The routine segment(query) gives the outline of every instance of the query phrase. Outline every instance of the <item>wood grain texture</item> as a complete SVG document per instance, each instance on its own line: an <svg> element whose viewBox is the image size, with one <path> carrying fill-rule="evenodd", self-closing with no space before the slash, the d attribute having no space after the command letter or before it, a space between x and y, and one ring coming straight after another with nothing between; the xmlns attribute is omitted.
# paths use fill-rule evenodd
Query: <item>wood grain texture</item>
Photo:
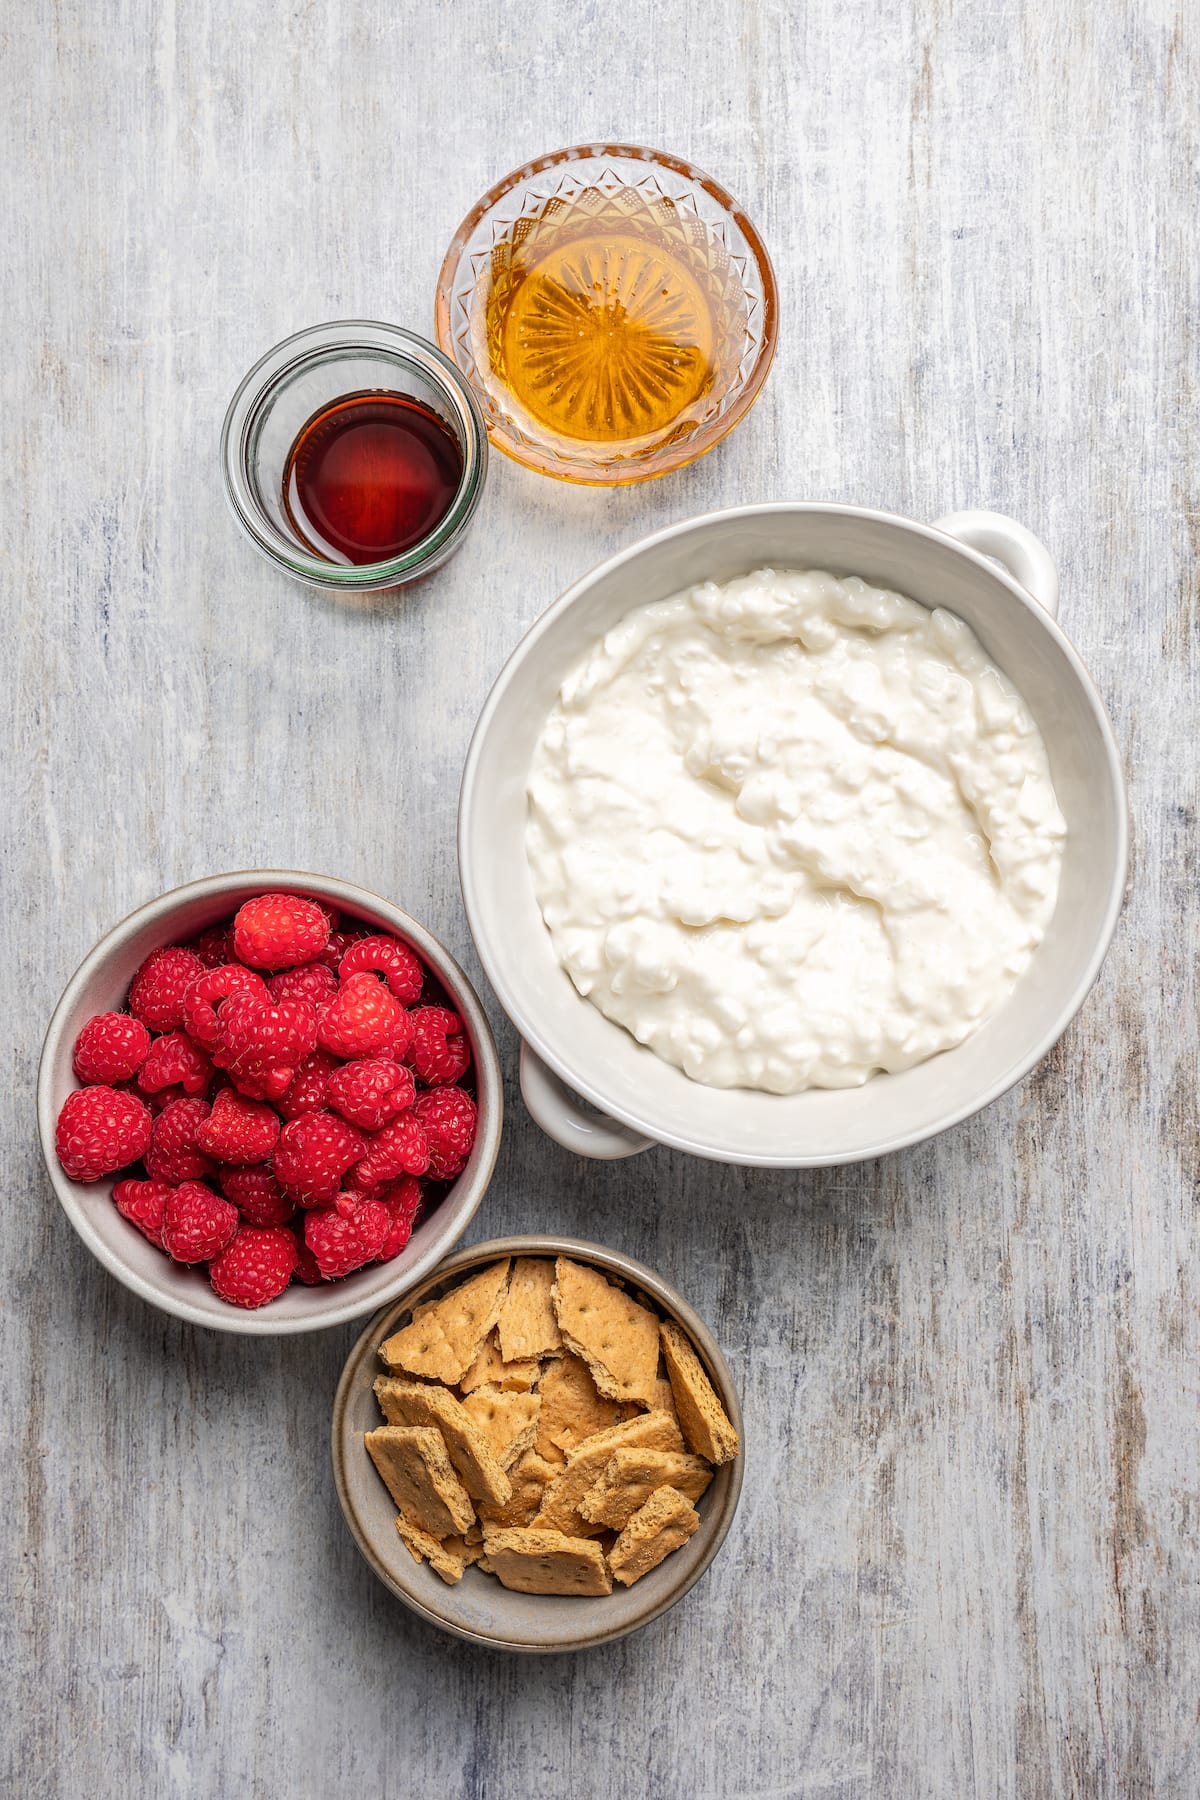
<svg viewBox="0 0 1200 1800"><path fill-rule="evenodd" d="M22 1797L444 1795L453 1800L921 1796L1104 1800L1200 1793L1200 1333L1197 1285L1197 647L1200 22L1188 0L834 0L441 2L38 0L5 16L2 420L6 1043L2 1294L5 1668L0 1785ZM745 1389L746 1493L726 1551L688 1601L637 1638L592 1655L533 1663L475 1651L422 1627L375 1584L340 1524L326 1446L332 1389L353 1333L250 1344L177 1326L130 1297L91 1261L55 1205L34 1145L32 1081L44 1022L74 963L117 916L175 882L230 866L311 866L365 882L422 916L475 971L457 889L453 839L457 779L474 716L508 649L569 578L651 527L721 504L776 496L862 501L922 518L983 504L1027 521L1061 558L1064 620L1108 699L1127 764L1137 834L1133 892L1099 986L1055 1053L1016 1091L935 1143L875 1164L811 1175L743 1173L660 1152L617 1167L581 1165L540 1138L516 1098L514 1034L501 1032L512 1107L499 1171L474 1232L558 1228L624 1247L673 1279L714 1326ZM757 410L716 454L659 485L607 493L542 482L496 457L477 527L455 563L403 600L342 606L290 585L250 554L223 508L215 449L225 401L247 364L285 333L330 316L371 315L428 329L442 248L489 181L533 153L603 134L670 147L725 179L764 229L783 291L780 356Z"/></svg>

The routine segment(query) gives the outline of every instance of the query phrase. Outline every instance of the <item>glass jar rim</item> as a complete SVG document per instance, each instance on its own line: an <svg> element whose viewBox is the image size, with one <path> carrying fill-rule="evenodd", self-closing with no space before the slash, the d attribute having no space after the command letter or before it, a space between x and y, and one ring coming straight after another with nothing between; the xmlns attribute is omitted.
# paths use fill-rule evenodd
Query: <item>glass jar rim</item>
<svg viewBox="0 0 1200 1800"><path fill-rule="evenodd" d="M463 375L435 343L406 328L381 321L349 319L308 327L279 341L250 367L233 394L223 421L220 453L226 497L239 524L257 550L279 568L310 585L339 591L377 591L418 575L429 564L441 561L468 525L481 497L487 466L487 436L478 402ZM264 513L249 476L247 452L253 427L269 394L303 364L339 358L355 351L382 355L415 370L451 403L455 420L453 428L463 455L462 475L450 507L430 532L399 556L368 564L339 564L308 553L281 532Z"/></svg>

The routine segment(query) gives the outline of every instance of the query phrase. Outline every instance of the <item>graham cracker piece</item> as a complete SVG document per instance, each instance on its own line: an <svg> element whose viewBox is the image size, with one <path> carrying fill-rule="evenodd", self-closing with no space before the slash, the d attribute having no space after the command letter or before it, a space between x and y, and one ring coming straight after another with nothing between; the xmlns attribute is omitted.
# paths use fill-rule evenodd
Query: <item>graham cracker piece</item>
<svg viewBox="0 0 1200 1800"><path fill-rule="evenodd" d="M536 1449L530 1449L509 1471L512 1484L512 1497L505 1507L494 1507L485 1503L480 1508L481 1518L488 1531L529 1525L539 1510L545 1490L561 1471L563 1464L554 1464L541 1457Z"/></svg>
<svg viewBox="0 0 1200 1800"><path fill-rule="evenodd" d="M628 1587L660 1563L669 1554L686 1542L700 1526L699 1516L685 1496L671 1487L663 1487L654 1492L649 1499L630 1519L609 1553L608 1559L612 1574L617 1581Z"/></svg>
<svg viewBox="0 0 1200 1800"><path fill-rule="evenodd" d="M672 1388L669 1380L659 1375L653 1384L649 1399L651 1409L666 1411L678 1424L678 1417Z"/></svg>
<svg viewBox="0 0 1200 1800"><path fill-rule="evenodd" d="M465 1395L485 1385L491 1384L509 1391L529 1392L536 1386L541 1372L540 1360L526 1359L505 1362L501 1352L494 1328L482 1344L474 1360L457 1384Z"/></svg>
<svg viewBox="0 0 1200 1800"><path fill-rule="evenodd" d="M464 1410L487 1439L502 1468L509 1469L533 1445L541 1403L541 1397L535 1393L506 1392L498 1386L486 1385L471 1393L463 1403Z"/></svg>
<svg viewBox="0 0 1200 1800"><path fill-rule="evenodd" d="M571 1537L553 1530L511 1529L488 1534L485 1539L486 1558L504 1586L526 1593L566 1595L608 1595L613 1587L601 1546L590 1540Z"/></svg>
<svg viewBox="0 0 1200 1800"><path fill-rule="evenodd" d="M555 1277L554 1265L547 1259L522 1257L515 1260L507 1295L499 1315L498 1332L500 1346L504 1359L509 1362L525 1358L538 1358L561 1351L561 1338L552 1300L552 1290Z"/></svg>
<svg viewBox="0 0 1200 1800"><path fill-rule="evenodd" d="M465 1411L462 1403L446 1389L417 1381L378 1376L373 1388L389 1424L431 1426L441 1431L451 1461L469 1495L496 1505L505 1505L511 1497L511 1484L485 1437Z"/></svg>
<svg viewBox="0 0 1200 1800"><path fill-rule="evenodd" d="M366 1447L401 1514L437 1539L466 1531L475 1516L470 1497L455 1472L440 1431L428 1426L386 1426L365 1434Z"/></svg>
<svg viewBox="0 0 1200 1800"><path fill-rule="evenodd" d="M624 1448L683 1451L683 1442L672 1420L662 1412L647 1412L591 1436L570 1452L564 1469L547 1488L541 1507L533 1522L535 1527L552 1529L583 1537L594 1534L598 1527L579 1512L579 1502L598 1480L616 1450Z"/></svg>
<svg viewBox="0 0 1200 1800"><path fill-rule="evenodd" d="M418 1564L427 1559L434 1570L448 1585L455 1585L460 1581L469 1559L459 1553L458 1545L465 1547L461 1538L449 1537L443 1542L432 1536L401 1514L396 1521L398 1532Z"/></svg>
<svg viewBox="0 0 1200 1800"><path fill-rule="evenodd" d="M399 1369L453 1385L458 1382L472 1364L484 1339L494 1327L507 1291L511 1259L504 1258L465 1280L440 1299L415 1308L410 1324L392 1335L380 1347L381 1358L390 1370Z"/></svg>
<svg viewBox="0 0 1200 1800"><path fill-rule="evenodd" d="M690 1448L714 1464L727 1463L739 1454L738 1437L687 1335L677 1323L668 1319L661 1324L662 1346L680 1423Z"/></svg>
<svg viewBox="0 0 1200 1800"><path fill-rule="evenodd" d="M693 1502L703 1494L713 1477L713 1468L701 1458L685 1453L626 1448L615 1451L597 1481L579 1501L579 1511L585 1519L620 1531L658 1488L670 1486Z"/></svg>
<svg viewBox="0 0 1200 1800"><path fill-rule="evenodd" d="M536 1440L538 1452L550 1460L564 1460L567 1452L592 1434L622 1421L629 1411L624 1404L606 1399L599 1394L586 1362L569 1352L546 1367L540 1386L542 1403Z"/></svg>
<svg viewBox="0 0 1200 1800"><path fill-rule="evenodd" d="M598 1269L558 1257L553 1295L555 1311L565 1345L586 1361L600 1393L616 1400L639 1400L645 1405L658 1373L658 1317L608 1281Z"/></svg>

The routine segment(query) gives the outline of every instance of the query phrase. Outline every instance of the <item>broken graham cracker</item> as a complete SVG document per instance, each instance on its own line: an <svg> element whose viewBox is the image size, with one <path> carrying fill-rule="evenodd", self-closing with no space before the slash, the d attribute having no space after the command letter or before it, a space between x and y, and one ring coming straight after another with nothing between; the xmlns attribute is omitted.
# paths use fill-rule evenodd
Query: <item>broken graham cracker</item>
<svg viewBox="0 0 1200 1800"><path fill-rule="evenodd" d="M458 1383L461 1393L467 1394L485 1385L494 1385L509 1391L530 1392L537 1384L541 1370L540 1360L528 1359L506 1362L500 1349L495 1328L484 1341L475 1358Z"/></svg>
<svg viewBox="0 0 1200 1800"><path fill-rule="evenodd" d="M649 1398L649 1406L653 1409L666 1411L678 1424L678 1417L672 1388L669 1380L660 1376L655 1380Z"/></svg>
<svg viewBox="0 0 1200 1800"><path fill-rule="evenodd" d="M659 1412L647 1412L591 1436L569 1453L565 1467L546 1490L541 1507L533 1522L535 1526L583 1537L593 1534L599 1527L583 1517L579 1510L579 1501L597 1482L615 1451L622 1448L683 1451L683 1443L675 1424L667 1415Z"/></svg>
<svg viewBox="0 0 1200 1800"><path fill-rule="evenodd" d="M521 1257L513 1265L508 1291L498 1318L498 1338L503 1359L508 1362L560 1353L562 1344L552 1299L555 1269L550 1259Z"/></svg>
<svg viewBox="0 0 1200 1800"><path fill-rule="evenodd" d="M690 1449L716 1465L729 1461L739 1454L738 1437L686 1333L671 1319L661 1323L661 1342L680 1424Z"/></svg>
<svg viewBox="0 0 1200 1800"><path fill-rule="evenodd" d="M475 1499L502 1506L511 1498L511 1484L484 1435L466 1412L463 1403L445 1389L413 1380L382 1376L374 1382L374 1391L389 1424L433 1426L441 1431L451 1461L468 1493Z"/></svg>
<svg viewBox="0 0 1200 1800"><path fill-rule="evenodd" d="M390 1370L399 1370L455 1385L467 1371L496 1322L507 1291L511 1259L504 1258L465 1280L439 1300L417 1307L410 1323L384 1341L379 1355Z"/></svg>
<svg viewBox="0 0 1200 1800"><path fill-rule="evenodd" d="M539 1511L546 1488L562 1471L562 1464L547 1461L532 1448L509 1471L513 1495L503 1508L482 1502L479 1509L482 1527L490 1531L529 1525Z"/></svg>
<svg viewBox="0 0 1200 1800"><path fill-rule="evenodd" d="M510 1529L486 1534L484 1544L487 1562L505 1587L532 1594L589 1596L608 1595L612 1590L612 1582L601 1547L592 1540L571 1537L554 1530Z"/></svg>
<svg viewBox="0 0 1200 1800"><path fill-rule="evenodd" d="M579 1500L578 1511L588 1521L620 1531L658 1488L670 1486L693 1502L703 1494L713 1478L713 1468L701 1458L686 1453L624 1448L615 1451L597 1481Z"/></svg>
<svg viewBox="0 0 1200 1800"><path fill-rule="evenodd" d="M506 1470L531 1448L536 1432L541 1403L540 1396L534 1393L506 1392L498 1386L486 1385L471 1393L463 1402L463 1409L486 1438L501 1467Z"/></svg>
<svg viewBox="0 0 1200 1800"><path fill-rule="evenodd" d="M596 1432L621 1422L630 1412L625 1403L609 1400L599 1394L586 1363L569 1351L547 1367L540 1385L542 1403L535 1446L548 1460L564 1460L568 1451Z"/></svg>
<svg viewBox="0 0 1200 1800"><path fill-rule="evenodd" d="M685 1543L700 1526L699 1515L684 1495L670 1486L655 1491L650 1498L630 1519L608 1554L608 1561L613 1577L625 1586L630 1586Z"/></svg>
<svg viewBox="0 0 1200 1800"><path fill-rule="evenodd" d="M401 1514L396 1521L397 1530L417 1563L427 1560L436 1573L449 1585L457 1585L469 1563L480 1560L480 1546L468 1546L462 1538L451 1536L441 1542Z"/></svg>
<svg viewBox="0 0 1200 1800"><path fill-rule="evenodd" d="M553 1294L555 1310L564 1343L587 1363L600 1394L616 1400L647 1402L657 1376L659 1318L610 1282L598 1269L558 1257Z"/></svg>
<svg viewBox="0 0 1200 1800"><path fill-rule="evenodd" d="M475 1516L470 1497L453 1468L440 1430L427 1426L386 1426L365 1434L366 1448L402 1515L438 1540L467 1530Z"/></svg>

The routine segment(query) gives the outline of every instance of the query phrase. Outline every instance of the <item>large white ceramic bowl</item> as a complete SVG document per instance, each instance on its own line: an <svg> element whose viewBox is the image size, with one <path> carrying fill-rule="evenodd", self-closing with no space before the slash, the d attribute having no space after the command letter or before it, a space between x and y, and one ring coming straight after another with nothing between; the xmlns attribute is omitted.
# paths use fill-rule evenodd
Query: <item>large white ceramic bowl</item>
<svg viewBox="0 0 1200 1800"><path fill-rule="evenodd" d="M494 1040L482 1007L460 966L423 926L388 901L345 881L295 870L258 870L208 877L161 895L122 920L90 952L67 985L49 1024L39 1069L37 1103L41 1143L51 1183L72 1225L98 1260L133 1292L167 1312L194 1323L247 1335L286 1335L339 1325L376 1310L433 1268L464 1234L487 1188L498 1152L503 1106L501 1073ZM84 1022L98 1012L123 1009L132 976L152 949L189 940L210 926L228 919L254 894L283 890L327 901L344 915L406 940L441 984L464 1022L472 1050L478 1112L477 1136L468 1165L435 1209L418 1224L403 1252L389 1263L370 1265L341 1280L310 1287L296 1283L260 1310L243 1310L218 1298L202 1270L172 1262L117 1212L110 1195L115 1177L92 1184L73 1182L63 1171L55 1151L55 1125L66 1095L79 1084L72 1070L73 1046Z"/></svg>
<svg viewBox="0 0 1200 1800"><path fill-rule="evenodd" d="M1021 1078L1055 1043L1091 988L1111 938L1123 896L1127 858L1127 814L1119 756L1103 705L1075 650L1054 622L1058 584L1051 555L1029 531L999 514L959 513L929 526L864 508L779 502L717 512L668 528L611 557L568 590L534 625L504 667L482 711L465 765L459 812L460 871L466 909L480 959L502 1005L522 1035L522 1090L533 1116L554 1139L586 1155L617 1158L660 1142L708 1158L749 1165L797 1167L844 1163L884 1154L930 1137L983 1107ZM723 582L763 567L851 573L962 617L1026 699L1046 742L1057 796L1069 828L1057 907L1046 937L1008 1002L963 1044L902 1073L878 1075L860 1088L784 1096L700 1085L647 1049L580 996L556 959L536 901L525 849L527 774L534 746L564 678L593 642L628 612L702 580Z"/></svg>

